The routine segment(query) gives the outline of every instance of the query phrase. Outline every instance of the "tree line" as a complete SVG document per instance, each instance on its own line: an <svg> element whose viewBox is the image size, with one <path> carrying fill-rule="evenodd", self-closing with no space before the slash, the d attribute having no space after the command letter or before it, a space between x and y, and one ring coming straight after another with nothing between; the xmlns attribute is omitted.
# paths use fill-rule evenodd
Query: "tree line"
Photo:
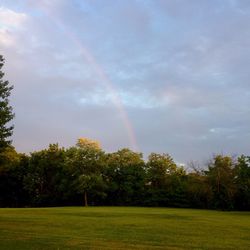
<svg viewBox="0 0 250 250"><path fill-rule="evenodd" d="M212 158L204 169L194 169L186 172L183 167L176 164L170 155L164 154L151 153L146 162L141 154L125 148L112 153L106 153L99 147L97 143L87 139L79 139L76 145L66 149L56 144L52 144L46 149L34 152L29 155L17 153L13 147L8 147L0 156L2 161L0 171L0 207L48 206L88 205L151 206L185 207L230 210L250 210L250 156L241 156L235 159L230 156L217 155Z"/></svg>
<svg viewBox="0 0 250 250"><path fill-rule="evenodd" d="M12 108L9 104L9 97L13 86L9 86L9 82L3 79L4 74L1 70L4 64L4 58L0 54L0 207L52 206L83 205L157 206L186 207L231 210L250 210L250 156L241 155L237 159L230 156L216 155L201 169L193 165L192 171L186 171L182 166L178 166L169 154L150 153L146 162L142 154L126 148L112 153L107 153L102 150L98 142L84 138L79 139L74 147L64 148L56 144L50 144L48 148L28 154L17 153L9 139L13 131L13 127L10 123L14 116Z"/></svg>

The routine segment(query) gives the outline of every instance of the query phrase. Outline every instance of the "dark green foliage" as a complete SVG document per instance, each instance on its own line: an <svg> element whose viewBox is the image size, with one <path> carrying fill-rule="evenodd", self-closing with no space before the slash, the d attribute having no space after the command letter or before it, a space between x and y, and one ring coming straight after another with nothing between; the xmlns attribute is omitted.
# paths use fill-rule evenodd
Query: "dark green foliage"
<svg viewBox="0 0 250 250"><path fill-rule="evenodd" d="M216 155L207 166L207 170L194 171L187 173L182 167L178 166L168 154L150 154L147 163L143 159L142 154L134 152L128 149L122 149L113 153L105 153L94 143L84 140L73 147L67 149L61 148L56 144L52 144L46 149L31 153L30 156L19 154L10 146L0 153L2 161L0 168L0 207L42 206L88 205L126 205L159 206L204 208L228 210L250 210L250 156L241 156L234 162L231 156Z"/></svg>
<svg viewBox="0 0 250 250"><path fill-rule="evenodd" d="M235 167L234 172L235 179L234 179L236 187L235 204L236 208L242 210L249 210L250 208L250 156L245 156L243 155L239 157Z"/></svg>
<svg viewBox="0 0 250 250"><path fill-rule="evenodd" d="M106 202L111 205L137 205L143 203L143 197L145 181L145 175L144 162L142 158L142 154L133 152L128 149L123 149L114 153L108 154L106 158L106 162L107 166L105 172L105 180L107 184L108 188L107 193L108 194Z"/></svg>
<svg viewBox="0 0 250 250"><path fill-rule="evenodd" d="M72 187L74 192L82 196L83 204L87 207L89 198L92 204L98 204L105 196L105 184L103 178L103 167L104 165L103 160L104 152L100 149L98 144L94 143L90 140L84 139L79 139L76 147L71 147L66 153L66 166L69 170L73 178ZM99 198L99 202L98 202L96 198Z"/></svg>
<svg viewBox="0 0 250 250"><path fill-rule="evenodd" d="M31 205L40 206L54 206L60 204L63 200L65 188L62 184L65 180L66 176L64 169L65 153L63 148L59 148L57 144L51 144L48 149L37 152L32 153L29 160L27 167L27 172L24 178L24 189L28 192Z"/></svg>
<svg viewBox="0 0 250 250"><path fill-rule="evenodd" d="M3 79L4 75L4 74L1 70L4 64L4 59L2 55L0 55L0 151L3 151L5 147L9 146L11 142L11 141L7 139L12 135L13 127L13 126L7 124L13 119L14 115L12 112L12 108L9 104L9 98L11 91L13 88L13 86L9 86L9 82L8 81ZM1 158L0 160L0 165L1 163Z"/></svg>
<svg viewBox="0 0 250 250"><path fill-rule="evenodd" d="M216 155L208 167L208 172L207 170L206 174L208 178L209 184L212 190L212 207L216 208L227 209L233 209L234 205L234 197L236 189L234 181L234 172L233 170L234 166L232 158L229 156Z"/></svg>
<svg viewBox="0 0 250 250"><path fill-rule="evenodd" d="M147 171L147 197L148 197L147 201L148 205L159 206L174 206L183 207L187 206L186 196L185 189L185 182L182 180L185 175L183 168L178 168L170 155L166 154L162 154L150 153L146 167Z"/></svg>
<svg viewBox="0 0 250 250"><path fill-rule="evenodd" d="M28 166L29 157L23 154L18 154L13 147L9 146L5 150L1 152L2 163L0 167L0 207L18 207L27 205L29 202L28 194L25 189L24 184L24 179L28 170L27 166Z"/></svg>
<svg viewBox="0 0 250 250"><path fill-rule="evenodd" d="M186 185L187 199L189 202L189 206L193 208L209 208L211 203L212 195L212 189L208 182L208 180L206 176L201 172L195 172L193 173L189 173L187 176L186 181Z"/></svg>

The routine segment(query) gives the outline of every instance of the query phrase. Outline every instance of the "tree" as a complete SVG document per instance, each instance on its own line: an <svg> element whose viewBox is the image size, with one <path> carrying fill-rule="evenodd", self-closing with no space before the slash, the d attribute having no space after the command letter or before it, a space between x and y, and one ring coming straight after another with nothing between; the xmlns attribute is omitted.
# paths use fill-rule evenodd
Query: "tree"
<svg viewBox="0 0 250 250"><path fill-rule="evenodd" d="M234 204L233 205L234 201L233 201L236 189L234 177L234 165L232 157L228 156L218 155L217 154L209 164L208 167L208 171L206 171L206 175L207 175L210 186L212 190L213 196L212 201L213 199L213 207L219 209L232 209Z"/></svg>
<svg viewBox="0 0 250 250"><path fill-rule="evenodd" d="M104 153L101 149L99 143L86 138L80 138L77 142L76 147L72 147L66 151L66 163L69 169L71 169L72 175L74 178L74 185L75 189L79 194L83 195L84 201L84 205L88 207L88 197L89 195L101 197L104 197L105 195L104 191L105 187L102 175L103 161L102 161Z"/></svg>
<svg viewBox="0 0 250 250"><path fill-rule="evenodd" d="M149 179L150 183L151 186L157 188L161 188L165 186L167 179L167 177L177 171L177 166L170 155L166 154L162 154L151 153L148 158L147 166Z"/></svg>
<svg viewBox="0 0 250 250"><path fill-rule="evenodd" d="M187 187L186 185L187 198L189 202L189 206L191 207L198 208L209 208L212 199L212 195L213 195L211 186L208 180L208 179L207 175L206 177L203 171L195 171L197 172L192 172L187 175Z"/></svg>
<svg viewBox="0 0 250 250"><path fill-rule="evenodd" d="M18 204L18 198L20 192L22 188L20 186L20 182L18 179L17 173L19 169L18 168L20 164L21 155L17 153L13 147L9 146L4 149L4 151L0 152L1 165L0 166L0 207L7 206L17 206Z"/></svg>
<svg viewBox="0 0 250 250"><path fill-rule="evenodd" d="M33 152L30 157L26 169L27 172L24 178L24 188L28 193L30 197L30 201L32 205L38 206L45 205L56 205L62 203L65 191L63 183L65 179L64 163L65 159L65 152L64 148L59 148L58 144L50 144L48 149L40 150L42 151Z"/></svg>
<svg viewBox="0 0 250 250"><path fill-rule="evenodd" d="M141 153L134 152L126 148L113 153L107 154L106 158L106 162L107 166L105 170L105 180L107 184L108 188L108 197L107 201L109 205L137 205L142 204L143 198L145 179L145 165Z"/></svg>
<svg viewBox="0 0 250 250"><path fill-rule="evenodd" d="M173 191L171 190L172 184L172 175L178 171L177 166L169 154L163 154L151 153L148 158L147 167L147 173L148 199L148 203L151 205L157 205L155 206L163 205L165 206L169 204Z"/></svg>
<svg viewBox="0 0 250 250"><path fill-rule="evenodd" d="M9 104L9 98L11 91L13 88L13 86L9 86L9 82L8 81L3 79L4 75L4 74L1 70L4 64L4 59L2 55L0 55L0 151L2 151L7 147L10 145L11 141L7 139L12 135L13 127L13 125L9 126L8 123L13 119L14 115L12 112L12 108Z"/></svg>
<svg viewBox="0 0 250 250"><path fill-rule="evenodd" d="M236 205L235 203L237 209L246 210L250 210L250 156L246 156L242 155L243 156L238 157L236 165L234 170L235 174L235 177L234 177L237 188L235 200Z"/></svg>

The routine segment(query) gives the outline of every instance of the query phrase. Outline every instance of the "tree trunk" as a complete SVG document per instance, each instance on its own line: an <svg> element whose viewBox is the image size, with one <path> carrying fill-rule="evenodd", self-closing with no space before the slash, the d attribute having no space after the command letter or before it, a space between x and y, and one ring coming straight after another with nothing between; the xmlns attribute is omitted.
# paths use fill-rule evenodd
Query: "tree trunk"
<svg viewBox="0 0 250 250"><path fill-rule="evenodd" d="M88 205L87 196L87 192L85 190L84 195L84 206L87 207Z"/></svg>

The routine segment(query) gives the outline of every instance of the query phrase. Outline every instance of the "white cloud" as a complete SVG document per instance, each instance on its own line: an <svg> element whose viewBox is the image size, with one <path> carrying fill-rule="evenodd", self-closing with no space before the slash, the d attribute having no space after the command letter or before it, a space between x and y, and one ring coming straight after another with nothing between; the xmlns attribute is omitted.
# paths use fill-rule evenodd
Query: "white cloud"
<svg viewBox="0 0 250 250"><path fill-rule="evenodd" d="M14 11L7 8L0 7L0 45L7 47L13 46L16 42L16 38L15 36L16 31L22 29L22 27L24 23L27 19L27 15L24 13L18 13Z"/></svg>
<svg viewBox="0 0 250 250"><path fill-rule="evenodd" d="M10 32L4 29L0 29L0 44L4 46L12 46L14 42L14 41L13 37L12 37Z"/></svg>
<svg viewBox="0 0 250 250"><path fill-rule="evenodd" d="M109 105L116 104L118 103L126 108L151 109L164 106L166 105L166 101L163 99L157 99L153 97L148 93L145 91L138 92L140 91L138 90L134 92L122 90L117 90L113 92L107 92L107 90L98 88L89 93L87 92L86 91L84 95L78 93L76 96L76 99L79 104L86 106L90 106L94 105L99 106L105 106Z"/></svg>
<svg viewBox="0 0 250 250"><path fill-rule="evenodd" d="M8 29L13 29L20 28L22 25L27 19L27 15L24 13L19 13L9 9L8 8L0 7L0 28L3 29L3 28Z"/></svg>

